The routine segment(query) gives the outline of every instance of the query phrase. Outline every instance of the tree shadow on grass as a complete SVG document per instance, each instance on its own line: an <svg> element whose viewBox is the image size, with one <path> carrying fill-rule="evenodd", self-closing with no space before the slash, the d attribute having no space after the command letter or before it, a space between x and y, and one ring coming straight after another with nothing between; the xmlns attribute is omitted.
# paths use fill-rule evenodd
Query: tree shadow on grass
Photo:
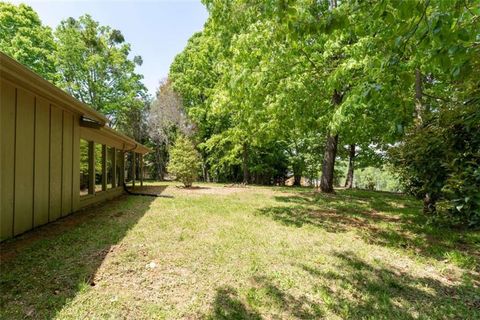
<svg viewBox="0 0 480 320"><path fill-rule="evenodd" d="M271 305L282 314L287 314L297 319L316 319L320 318L324 315L321 304L317 301L313 301L305 292L300 297L296 297L282 289L266 276L255 276L253 279L254 286L248 291L248 295L260 296L260 303Z"/></svg>
<svg viewBox="0 0 480 320"><path fill-rule="evenodd" d="M246 304L242 302L237 292L233 287L229 286L222 286L224 287L217 288L215 297L212 308L213 309L211 314L205 317L207 319L226 319L224 320L233 319L241 320L244 319L250 319L254 320L262 319L259 313L246 306Z"/></svg>
<svg viewBox="0 0 480 320"><path fill-rule="evenodd" d="M257 213L267 216L287 226L301 227L306 224L321 228L329 232L336 232L357 231L369 243L389 247L410 250L427 257L443 260L450 255L457 257L456 264L470 269L475 268L480 272L480 247L477 242L480 237L478 232L462 230L457 230L428 223L428 218L421 213L420 202L412 198L392 193L357 190L342 190L334 195L306 192L289 196L276 196L274 200L287 205L261 208Z"/></svg>
<svg viewBox="0 0 480 320"><path fill-rule="evenodd" d="M1 244L0 296L0 318L5 319L30 317L39 319L54 318L57 312L83 288L90 286L95 286L93 279L96 272L108 253L116 250L117 245L136 224L149 209L151 202L156 198L148 197L135 197L123 196L100 205L83 210L27 233L17 238Z"/></svg>
<svg viewBox="0 0 480 320"><path fill-rule="evenodd" d="M313 301L305 295L298 298L286 292L265 276L256 276L251 279L252 286L247 288L244 299L241 297L237 290L230 286L224 286L217 288L215 298L213 302L211 314L203 317L207 319L255 319L272 318L270 313L264 315L256 309L266 308L274 311L275 314L287 315L297 319L317 319L322 317L323 313L319 304Z"/></svg>
<svg viewBox="0 0 480 320"><path fill-rule="evenodd" d="M432 277L418 276L389 266L385 267L374 266L357 257L354 252L336 252L335 256L339 264L335 270L329 269L327 271L302 264L299 266L315 278L315 290L322 293L322 296L326 297L325 305L327 309L345 319L379 318L402 319L429 318L434 319L454 318L459 319L478 319L480 315L480 298L474 286L463 284L447 284Z"/></svg>
<svg viewBox="0 0 480 320"><path fill-rule="evenodd" d="M480 315L480 299L477 288L472 283L449 282L424 272L417 272L390 265L388 261L379 263L370 263L358 257L353 251L333 252L333 265L322 266L300 263L295 265L311 276L311 286L305 289L297 296L284 289L272 277L257 275L251 278L250 284L238 290L230 286L224 286L217 288L210 314L201 318L214 319L268 319L272 318L319 319L334 315L344 319L478 319Z"/></svg>

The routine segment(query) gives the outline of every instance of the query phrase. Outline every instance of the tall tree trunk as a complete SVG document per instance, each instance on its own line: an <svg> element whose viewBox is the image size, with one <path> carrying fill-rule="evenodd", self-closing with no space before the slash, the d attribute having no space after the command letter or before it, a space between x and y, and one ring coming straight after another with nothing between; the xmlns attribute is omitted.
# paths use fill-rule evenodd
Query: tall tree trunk
<svg viewBox="0 0 480 320"><path fill-rule="evenodd" d="M296 176L294 173L294 181L293 185L296 186L301 186L301 175L296 174Z"/></svg>
<svg viewBox="0 0 480 320"><path fill-rule="evenodd" d="M327 193L333 193L334 191L333 187L334 173L334 168L338 142L338 134L333 136L329 134L327 138L324 157L322 167L322 174L321 178L320 187L321 191Z"/></svg>
<svg viewBox="0 0 480 320"><path fill-rule="evenodd" d="M243 182L244 184L248 184L249 173L248 172L248 147L247 143L244 143L243 146L242 168L243 172Z"/></svg>
<svg viewBox="0 0 480 320"><path fill-rule="evenodd" d="M355 144L351 144L350 146L349 155L349 161L347 175L345 184L345 188L349 189L353 188L354 169L355 149Z"/></svg>
<svg viewBox="0 0 480 320"><path fill-rule="evenodd" d="M203 181L209 183L210 181L209 171L208 164L206 160L206 156L203 156L202 154L202 167Z"/></svg>
<svg viewBox="0 0 480 320"><path fill-rule="evenodd" d="M422 126L423 122L423 118L425 107L423 103L423 76L419 68L415 68L415 115L414 113L415 118L415 125L418 127ZM436 212L436 203L437 199L432 194L426 193L423 200L423 212L426 214L432 214Z"/></svg>
<svg viewBox="0 0 480 320"><path fill-rule="evenodd" d="M204 180L208 183L210 183L211 182L209 172L208 166L206 164L204 167Z"/></svg>
<svg viewBox="0 0 480 320"><path fill-rule="evenodd" d="M419 126L422 124L422 118L424 106L423 105L423 83L421 71L417 68L415 71L415 115L414 113L416 125Z"/></svg>
<svg viewBox="0 0 480 320"><path fill-rule="evenodd" d="M293 186L301 186L301 180L302 174L301 165L295 161L294 162L292 167L294 176L294 181Z"/></svg>
<svg viewBox="0 0 480 320"><path fill-rule="evenodd" d="M320 188L322 192L329 193L334 193L333 187L334 173L335 160L337 151L338 139L338 134L332 136L329 132L327 136L325 151L322 166L322 174L320 184ZM342 103L343 95L336 90L335 89L332 98L332 103L335 108Z"/></svg>
<svg viewBox="0 0 480 320"><path fill-rule="evenodd" d="M162 181L164 180L165 170L164 162L163 151L160 149L162 148L158 146L156 147L155 158L156 162L155 164L157 168L156 169L156 179Z"/></svg>

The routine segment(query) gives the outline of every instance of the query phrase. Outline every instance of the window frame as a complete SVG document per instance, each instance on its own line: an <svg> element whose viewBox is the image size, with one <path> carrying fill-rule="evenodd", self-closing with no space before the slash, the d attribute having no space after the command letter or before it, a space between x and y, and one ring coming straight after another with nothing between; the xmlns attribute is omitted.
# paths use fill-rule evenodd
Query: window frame
<svg viewBox="0 0 480 320"><path fill-rule="evenodd" d="M94 188L92 185L92 180L91 176L94 171L94 161L93 159L94 155L93 150L94 146L94 142L86 139L80 138L80 170L79 174L85 175L84 171L82 171L82 142L85 142L87 147L87 155L86 163L87 161L86 176L86 188L87 192L82 195L82 181L85 181L85 177L80 177L80 191L79 189L80 197L82 198L94 195Z"/></svg>

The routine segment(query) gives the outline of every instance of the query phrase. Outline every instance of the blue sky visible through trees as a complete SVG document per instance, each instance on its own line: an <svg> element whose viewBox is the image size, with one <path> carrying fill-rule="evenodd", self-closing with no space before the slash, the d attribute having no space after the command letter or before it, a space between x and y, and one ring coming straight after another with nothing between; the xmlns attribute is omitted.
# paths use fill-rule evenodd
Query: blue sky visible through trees
<svg viewBox="0 0 480 320"><path fill-rule="evenodd" d="M71 17L77 18L82 15L89 14L103 25L108 25L113 28L121 30L125 38L132 46L132 55L141 55L143 59L143 65L136 70L145 76L144 82L150 94L154 94L160 80L168 75L169 67L176 54L180 53L193 33L201 30L208 16L206 9L199 0L181 1L177 0L165 1L158 0L142 1L100 1L8 1L15 4L24 3L32 7L39 15L43 23L55 29L61 20Z"/></svg>

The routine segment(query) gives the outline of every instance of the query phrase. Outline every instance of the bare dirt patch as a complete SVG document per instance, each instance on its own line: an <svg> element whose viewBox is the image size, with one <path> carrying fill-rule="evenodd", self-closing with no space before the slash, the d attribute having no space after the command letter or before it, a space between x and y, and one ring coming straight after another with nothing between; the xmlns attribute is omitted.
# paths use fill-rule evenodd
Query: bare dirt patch
<svg viewBox="0 0 480 320"><path fill-rule="evenodd" d="M130 187L129 186L128 191L134 193L141 193L147 195L162 195L167 188L167 186L159 186L151 185L149 186L135 186L135 188Z"/></svg>
<svg viewBox="0 0 480 320"><path fill-rule="evenodd" d="M194 194L203 195L227 195L244 192L250 190L246 187L217 187L193 186L188 188L180 187L176 187L176 192L181 194L196 195Z"/></svg>

